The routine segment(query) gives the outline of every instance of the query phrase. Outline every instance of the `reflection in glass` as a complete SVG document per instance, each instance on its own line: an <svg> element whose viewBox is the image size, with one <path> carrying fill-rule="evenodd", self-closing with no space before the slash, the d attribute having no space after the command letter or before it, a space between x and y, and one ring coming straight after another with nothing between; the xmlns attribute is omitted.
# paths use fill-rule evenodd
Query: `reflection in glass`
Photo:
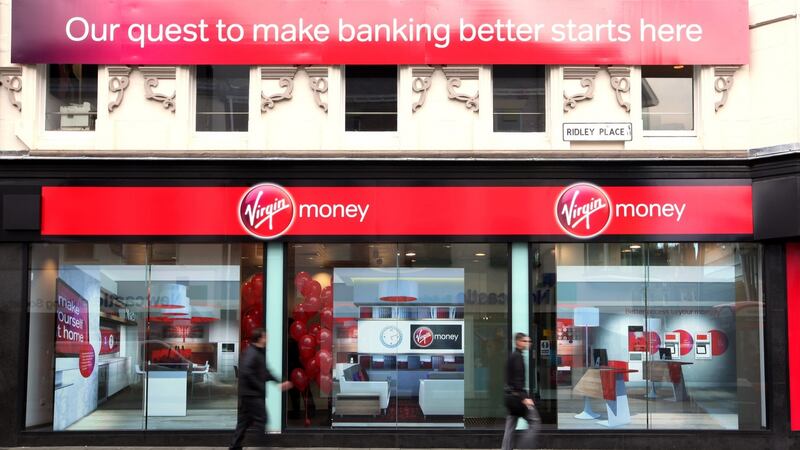
<svg viewBox="0 0 800 450"><path fill-rule="evenodd" d="M54 64L48 66L45 130L51 131L57 130L66 131L79 131L94 130L97 111L98 84L97 80L98 66L94 65L69 64L64 65Z"/></svg>
<svg viewBox="0 0 800 450"><path fill-rule="evenodd" d="M31 307L27 429L51 430L232 429L236 419L236 368L240 347L240 279L251 281L263 271L263 253L260 245L216 244L66 244L62 245L36 244L31 247ZM262 307L258 296L258 305L249 300L241 303L250 311Z"/></svg>
<svg viewBox="0 0 800 450"><path fill-rule="evenodd" d="M494 132L545 132L545 83L544 66L529 66L519 65L509 66L495 65L492 69L494 120Z"/></svg>
<svg viewBox="0 0 800 450"><path fill-rule="evenodd" d="M248 128L249 96L249 66L209 66L197 66L196 71L197 94L196 101L196 131L231 132L246 132Z"/></svg>
<svg viewBox="0 0 800 450"><path fill-rule="evenodd" d="M345 131L397 131L397 66L347 66L345 73Z"/></svg>
<svg viewBox="0 0 800 450"><path fill-rule="evenodd" d="M540 354L536 361L539 394L547 400L539 404L547 412L545 422L556 423L560 429L648 428L653 429L760 429L765 426L763 368L763 306L760 294L760 247L754 244L728 243L633 243L629 244L545 244L533 246L533 327L538 330L538 339L555 340L555 358Z"/></svg>
<svg viewBox="0 0 800 450"><path fill-rule="evenodd" d="M642 66L642 104L643 124L645 130L694 130L694 105L693 66Z"/></svg>
<svg viewBox="0 0 800 450"><path fill-rule="evenodd" d="M287 371L301 370L310 380L307 389L290 391L286 417L288 427L306 427L306 420L317 427L421 425L439 427L494 427L500 425L505 413L502 403L503 367L508 347L507 246L500 244L296 244L289 246L287 261L288 311ZM308 347L316 333L316 347ZM318 291L320 298L319 306L314 296Z"/></svg>

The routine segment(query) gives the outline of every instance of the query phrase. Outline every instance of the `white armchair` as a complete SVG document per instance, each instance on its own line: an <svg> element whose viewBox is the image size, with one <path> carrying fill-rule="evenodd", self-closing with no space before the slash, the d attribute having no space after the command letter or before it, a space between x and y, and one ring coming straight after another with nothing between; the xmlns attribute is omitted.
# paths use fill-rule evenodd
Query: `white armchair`
<svg viewBox="0 0 800 450"><path fill-rule="evenodd" d="M422 411L425 416L432 415L464 415L464 379L425 379L419 381L419 404Z"/></svg>
<svg viewBox="0 0 800 450"><path fill-rule="evenodd" d="M383 411L388 408L389 400L389 383L386 381L355 381L349 380L346 371L359 364L345 363L337 363L335 369L336 378L338 379L341 394L355 395L364 394L379 395L380 407Z"/></svg>

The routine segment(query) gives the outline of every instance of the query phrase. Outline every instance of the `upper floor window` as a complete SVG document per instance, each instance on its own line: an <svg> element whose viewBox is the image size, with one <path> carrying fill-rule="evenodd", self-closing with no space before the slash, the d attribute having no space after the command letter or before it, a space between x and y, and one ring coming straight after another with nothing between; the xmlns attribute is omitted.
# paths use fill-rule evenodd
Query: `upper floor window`
<svg viewBox="0 0 800 450"><path fill-rule="evenodd" d="M493 114L494 132L545 132L545 73L544 66L514 65L510 66L493 66L493 94L494 110Z"/></svg>
<svg viewBox="0 0 800 450"><path fill-rule="evenodd" d="M248 128L249 90L249 80L250 68L246 66L204 66L196 66L196 84L197 88L196 105L196 131L233 132L246 132Z"/></svg>
<svg viewBox="0 0 800 450"><path fill-rule="evenodd" d="M347 66L345 74L345 131L397 131L397 87L398 79L396 66Z"/></svg>
<svg viewBox="0 0 800 450"><path fill-rule="evenodd" d="M694 66L644 66L641 68L642 74L642 104L643 126L644 130L672 131L689 131L694 130Z"/></svg>
<svg viewBox="0 0 800 450"><path fill-rule="evenodd" d="M94 130L97 113L98 81L97 83L98 65L66 64L68 65L49 65L48 69L45 126L45 130Z"/></svg>

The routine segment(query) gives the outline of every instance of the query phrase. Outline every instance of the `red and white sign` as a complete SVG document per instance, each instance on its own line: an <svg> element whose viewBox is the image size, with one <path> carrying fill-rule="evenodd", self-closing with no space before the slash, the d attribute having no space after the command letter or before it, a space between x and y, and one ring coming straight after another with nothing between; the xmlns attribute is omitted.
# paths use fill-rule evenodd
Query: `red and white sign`
<svg viewBox="0 0 800 450"><path fill-rule="evenodd" d="M574 237L584 239L599 235L608 227L612 216L612 204L607 194L600 187L587 183L576 183L564 189L557 200L555 209L556 219L563 231Z"/></svg>
<svg viewBox="0 0 800 450"><path fill-rule="evenodd" d="M96 364L96 355L93 347L90 343L86 342L80 345L79 361L79 371L84 378L89 378L93 372Z"/></svg>
<svg viewBox="0 0 800 450"><path fill-rule="evenodd" d="M20 64L57 63L67 64L168 65L226 64L251 65L432 64L595 64L602 65L747 64L749 52L748 4L746 0L454 0L114 0L18 0L12 8L11 62Z"/></svg>
<svg viewBox="0 0 800 450"><path fill-rule="evenodd" d="M82 354L84 344L89 344L88 302L62 280L58 279L56 285L56 342L55 351L57 355L68 355L72 356Z"/></svg>
<svg viewBox="0 0 800 450"><path fill-rule="evenodd" d="M415 330L413 334L413 339L416 345L423 348L429 347L433 341L433 334L432 330L428 327L420 327Z"/></svg>
<svg viewBox="0 0 800 450"><path fill-rule="evenodd" d="M289 187L285 189L294 201L295 218L288 230L280 230L287 236L531 236L568 237L553 211L562 196L564 186L498 186L378 187ZM42 213L41 234L45 236L241 236L250 233L242 224L242 198L250 189L245 187L55 187L42 187ZM750 184L627 186L603 186L612 216L602 235L679 236L718 235L746 237L753 234L752 191ZM277 233L287 222L287 214L279 220L275 215L272 231ZM603 214L591 216L590 234L604 221L594 221ZM259 233L269 227L262 224ZM585 227L583 221L576 228Z"/></svg>
<svg viewBox="0 0 800 450"><path fill-rule="evenodd" d="M100 327L100 332L101 338L100 355L116 353L120 351L120 331L118 327L112 328Z"/></svg>
<svg viewBox="0 0 800 450"><path fill-rule="evenodd" d="M264 239L269 239L277 237L288 231L295 219L295 204L290 194L283 188L275 184L265 183L253 187L242 197L239 207L239 215L242 225L247 232L256 237Z"/></svg>

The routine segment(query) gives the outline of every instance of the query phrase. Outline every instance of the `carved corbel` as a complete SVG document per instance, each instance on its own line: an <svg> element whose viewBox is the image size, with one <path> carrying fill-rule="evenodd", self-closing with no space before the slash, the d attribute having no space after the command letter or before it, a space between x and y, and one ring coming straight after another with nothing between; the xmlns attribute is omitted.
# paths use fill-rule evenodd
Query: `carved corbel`
<svg viewBox="0 0 800 450"><path fill-rule="evenodd" d="M22 106L20 101L16 97L16 93L21 92L22 88L22 66L11 66L9 67L0 67L0 85L8 90L9 99L11 103L17 110L21 112Z"/></svg>
<svg viewBox="0 0 800 450"><path fill-rule="evenodd" d="M714 66L714 78L715 76L714 85L715 91L722 94L721 99L715 103L715 112L718 112L726 103L728 99L728 92L732 87L734 79L734 73L738 70L739 66Z"/></svg>
<svg viewBox="0 0 800 450"><path fill-rule="evenodd" d="M170 97L164 94L154 92L153 89L159 86L159 80L174 80L176 77L176 67L172 66L146 66L140 68L145 80L145 99L161 102L163 107L171 112L175 112L175 99L176 95L175 91Z"/></svg>
<svg viewBox="0 0 800 450"><path fill-rule="evenodd" d="M120 106L123 100L125 90L129 85L129 80L131 68L124 66L108 66L109 86L109 91L112 93L116 93L116 99L108 103L108 111L111 112L116 108Z"/></svg>
<svg viewBox="0 0 800 450"><path fill-rule="evenodd" d="M312 91L315 102L324 112L328 113L328 103L322 100L321 94L328 92L328 67L306 67L305 69L310 81L310 87Z"/></svg>
<svg viewBox="0 0 800 450"><path fill-rule="evenodd" d="M412 91L420 94L418 100L412 104L412 113L417 112L424 104L426 100L428 91L430 89L432 82L432 76L435 70L435 67L429 66L422 66L418 67L412 67L412 75L413 79L412 84Z"/></svg>
<svg viewBox="0 0 800 450"><path fill-rule="evenodd" d="M629 102L624 101L622 94L630 92L630 67L610 66L606 68L610 77L610 83L612 88L615 92L616 99L618 103L626 112L630 112L631 106Z"/></svg>
<svg viewBox="0 0 800 450"><path fill-rule="evenodd" d="M266 95L261 91L261 111L266 113L268 109L274 108L276 102L292 99L292 95L295 75L297 71L297 67L293 66L269 66L267 67L261 67L261 80L278 80L280 87L284 88L284 91L276 94Z"/></svg>
<svg viewBox="0 0 800 450"><path fill-rule="evenodd" d="M566 90L563 94L564 100L564 111L565 113L577 107L577 102L592 99L594 90L594 81L599 69L598 67L588 66L576 66L572 67L564 67L564 80L581 80L580 83L586 90L582 93L567 96Z"/></svg>
<svg viewBox="0 0 800 450"><path fill-rule="evenodd" d="M457 92L456 89L462 86L462 80L478 80L479 76L479 67L474 67L446 66L443 71L447 80L448 99L464 102L467 109L475 112L479 112L479 92L472 96Z"/></svg>

